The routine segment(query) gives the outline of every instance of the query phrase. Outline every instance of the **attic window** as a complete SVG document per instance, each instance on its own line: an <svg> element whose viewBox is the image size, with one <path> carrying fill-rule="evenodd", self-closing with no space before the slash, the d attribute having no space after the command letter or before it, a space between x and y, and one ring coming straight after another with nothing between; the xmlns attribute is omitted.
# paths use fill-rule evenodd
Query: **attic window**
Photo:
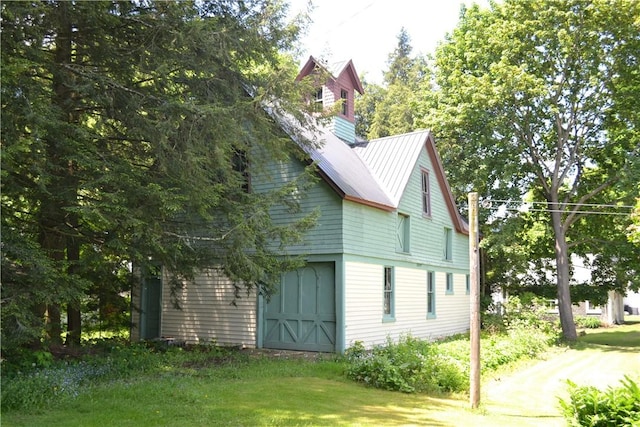
<svg viewBox="0 0 640 427"><path fill-rule="evenodd" d="M348 93L346 90L342 89L341 90L342 110L342 114L346 116L348 112L348 101L347 103L348 97Z"/></svg>
<svg viewBox="0 0 640 427"><path fill-rule="evenodd" d="M248 194L251 190L249 168L249 161L247 157L246 152L242 151L234 151L232 158L232 169L241 175L242 190Z"/></svg>
<svg viewBox="0 0 640 427"><path fill-rule="evenodd" d="M314 107L314 111L319 112L321 112L323 108L324 96L322 92L322 87L319 87L313 96Z"/></svg>
<svg viewBox="0 0 640 427"><path fill-rule="evenodd" d="M431 216L431 211L430 190L429 173L426 169L422 169L421 181L422 203L423 211L423 215L429 217Z"/></svg>

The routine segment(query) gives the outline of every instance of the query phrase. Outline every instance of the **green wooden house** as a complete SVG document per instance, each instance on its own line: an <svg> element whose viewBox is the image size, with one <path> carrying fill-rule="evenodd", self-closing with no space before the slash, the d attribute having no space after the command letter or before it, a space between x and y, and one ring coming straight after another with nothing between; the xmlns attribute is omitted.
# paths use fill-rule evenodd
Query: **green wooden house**
<svg viewBox="0 0 640 427"><path fill-rule="evenodd" d="M230 304L234 297L234 285L214 268L203 273L194 284L185 286L178 294L181 310L174 309L167 288L159 278L145 283L136 299L141 309L134 322L133 336L141 338L165 337L193 343L215 341L220 344L264 348L332 352L342 352L356 341L372 346L408 333L416 337L432 339L469 330L469 267L468 226L457 211L431 132L425 130L368 141L356 138L353 103L355 91L363 91L352 61L347 61L327 69L331 77L318 91L313 101L329 105L339 100L343 105L331 124L308 137L322 140L324 144L320 149L307 148L310 158L317 162L321 179L302 200L304 210L321 209L317 225L307 236L305 243L287 248L290 253L305 254L307 263L303 269L283 273L279 289L268 301L256 293ZM264 191L298 175L305 167L300 161L292 160L275 166L277 179L259 180L252 176L252 191ZM311 57L300 71L300 78L325 65ZM272 212L273 217L286 223L288 218L285 209Z"/></svg>

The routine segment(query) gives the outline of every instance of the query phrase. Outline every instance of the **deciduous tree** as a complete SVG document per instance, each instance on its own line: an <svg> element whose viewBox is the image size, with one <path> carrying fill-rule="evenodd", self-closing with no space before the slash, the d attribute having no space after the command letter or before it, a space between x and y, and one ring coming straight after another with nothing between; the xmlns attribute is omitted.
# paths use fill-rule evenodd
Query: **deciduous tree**
<svg viewBox="0 0 640 427"><path fill-rule="evenodd" d="M557 295L563 334L567 340L576 340L576 332L571 309L569 259L572 243L580 237L571 234L571 230L582 221L590 222L588 203L628 204L632 191L607 191L620 182L633 182L632 162L637 161L640 140L639 127L640 2L633 0L603 0L524 1L506 0L485 10L475 6L462 11L459 25L440 47L436 53L437 92L422 122L434 130L454 188L461 194L473 188L486 197L519 199L521 195L531 190L540 195L553 230ZM619 239L619 233L607 239ZM624 194L625 200L615 199Z"/></svg>

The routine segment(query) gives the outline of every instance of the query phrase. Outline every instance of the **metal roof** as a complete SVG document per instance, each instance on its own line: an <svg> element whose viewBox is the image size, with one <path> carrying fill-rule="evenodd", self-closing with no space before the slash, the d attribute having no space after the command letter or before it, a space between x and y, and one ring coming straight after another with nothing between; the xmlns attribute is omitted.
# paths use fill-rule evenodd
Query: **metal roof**
<svg viewBox="0 0 640 427"><path fill-rule="evenodd" d="M307 152L312 160L317 163L321 175L343 198L389 211L396 211L406 186L419 158L421 150L426 149L432 161L432 166L443 193L447 208L458 231L468 234L468 226L457 209L430 131L422 130L410 133L382 138L352 146L345 143L328 129L320 127L313 131L303 127L294 119L276 115L285 131Z"/></svg>
<svg viewBox="0 0 640 427"><path fill-rule="evenodd" d="M367 144L353 148L364 161L378 179L392 201L394 208L398 206L406 185L418 159L420 152L426 146L429 131L425 130L373 140Z"/></svg>
<svg viewBox="0 0 640 427"><path fill-rule="evenodd" d="M392 210L396 207L386 191L363 160L353 149L327 129L319 128L317 134L311 135L308 131L304 136L310 140L315 140L321 143L321 147L303 147L317 164L321 171L346 198L372 205L385 209Z"/></svg>

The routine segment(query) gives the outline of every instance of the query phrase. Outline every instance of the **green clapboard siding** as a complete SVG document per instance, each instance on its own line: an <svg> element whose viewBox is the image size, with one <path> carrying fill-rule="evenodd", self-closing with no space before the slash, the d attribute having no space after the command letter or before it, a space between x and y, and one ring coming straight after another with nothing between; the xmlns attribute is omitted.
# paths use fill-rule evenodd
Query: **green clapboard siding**
<svg viewBox="0 0 640 427"><path fill-rule="evenodd" d="M342 117L336 117L333 121L333 129L336 136L350 144L353 144L355 141L355 124L349 121Z"/></svg>
<svg viewBox="0 0 640 427"><path fill-rule="evenodd" d="M291 254L317 254L340 253L342 249L342 200L323 180L319 181L303 194L299 194L298 198L301 208L300 213L292 213L283 206L273 207L270 214L276 224L285 225L314 211L318 211L319 215L316 226L307 233L303 243L286 247L286 251ZM259 192L266 192L279 188L285 183L298 178L303 171L303 166L297 159L289 162L273 164L264 175L251 181L255 183L252 189ZM274 242L275 248L279 242Z"/></svg>
<svg viewBox="0 0 640 427"><path fill-rule="evenodd" d="M410 228L408 235L409 254L399 250L397 243L397 231L398 223L397 212L388 212L347 201L344 202L344 223L345 253L359 256L422 264L449 270L468 271L468 236L455 232L453 240L453 261L443 261L443 231L445 226L454 229L452 218L446 207L443 191L440 187L430 160L425 150L423 150L407 184L399 204L398 212L409 216ZM422 216L421 183L421 167L430 171L432 217L428 218Z"/></svg>

